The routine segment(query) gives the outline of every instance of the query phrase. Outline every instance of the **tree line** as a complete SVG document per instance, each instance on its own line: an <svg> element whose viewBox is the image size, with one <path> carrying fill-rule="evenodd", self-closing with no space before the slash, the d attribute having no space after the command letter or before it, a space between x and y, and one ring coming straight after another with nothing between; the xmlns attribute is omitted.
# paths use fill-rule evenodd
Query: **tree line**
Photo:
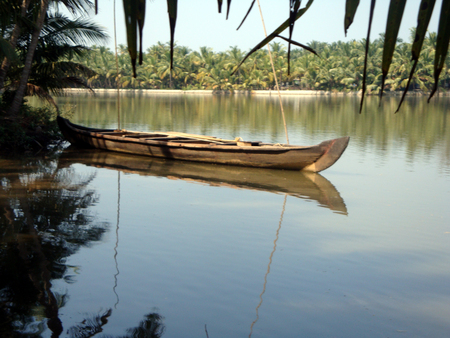
<svg viewBox="0 0 450 338"><path fill-rule="evenodd" d="M173 69L170 73L170 44L159 42L146 50L143 55L143 64L137 68L137 77L133 77L127 49L124 45L118 46L118 71L117 73L115 54L107 47L95 46L80 56L74 56L75 61L88 67L96 73L88 79L89 85L94 88L157 89L212 90L216 91L257 90L275 89L275 80L267 50L260 50L253 54L239 69L235 69L246 53L235 45L224 52L214 52L212 48L202 47L196 52L185 46L175 46L174 53ZM278 82L283 89L321 90L345 92L361 90L364 61L365 39L357 41L325 43L313 41L307 45L317 52L317 56L303 49L292 50L290 74L288 74L287 51L283 43L275 42L270 44ZM400 91L406 87L411 66L411 43L399 39L385 87L386 91ZM436 42L436 33L429 33L425 40L424 45L416 72L410 84L410 90L430 91L433 85L433 66ZM383 34L370 43L367 73L367 87L369 93L378 94L381 88L381 72L380 67L383 49ZM448 56L439 83L440 89L450 89L450 59ZM412 29L411 36L415 35Z"/></svg>

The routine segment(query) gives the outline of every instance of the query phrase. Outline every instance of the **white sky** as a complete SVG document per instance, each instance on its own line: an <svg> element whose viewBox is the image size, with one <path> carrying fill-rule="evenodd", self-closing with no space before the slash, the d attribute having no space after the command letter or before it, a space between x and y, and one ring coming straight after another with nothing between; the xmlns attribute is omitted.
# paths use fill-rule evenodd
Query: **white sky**
<svg viewBox="0 0 450 338"><path fill-rule="evenodd" d="M226 0L223 1L222 15L218 13L216 0L179 0L178 16L175 36L176 44L186 46L193 50L197 50L202 46L212 47L215 52L227 50L231 46L236 46L245 51L253 47L265 37L258 8L256 3L251 13L239 31L236 29L250 6L252 0L233 0L231 4L230 18L226 21ZM314 40L322 42L347 41L365 38L367 33L370 0L361 0L355 19L345 38L343 24L345 9L345 0L315 0L311 7L295 24L293 40L306 44ZM166 0L147 0L146 19L144 29L144 50L160 41L164 43L170 41L170 33ZM268 35L288 17L288 0L260 0ZM99 0L99 14L91 18L106 28L111 38L107 46L114 50L113 17L114 0ZM406 7L399 37L405 40L409 40L410 28L417 25L417 16L420 0L408 0ZM389 0L378 0L376 5L371 37L372 40L378 37L385 29ZM123 13L122 0L116 0L118 44L126 44L126 37ZM436 32L442 0L438 0L436 4L429 30ZM308 0L303 0L302 7L306 4ZM282 35L288 36L287 29ZM282 42L281 38L274 41Z"/></svg>

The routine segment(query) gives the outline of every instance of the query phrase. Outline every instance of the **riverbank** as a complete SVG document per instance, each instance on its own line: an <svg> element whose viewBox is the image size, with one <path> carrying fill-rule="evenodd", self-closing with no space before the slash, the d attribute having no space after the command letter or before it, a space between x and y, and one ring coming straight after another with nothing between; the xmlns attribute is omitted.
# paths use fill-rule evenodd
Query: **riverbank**
<svg viewBox="0 0 450 338"><path fill-rule="evenodd" d="M121 89L120 92L123 95L135 94L142 95L221 95L236 95L259 96L267 96L278 95L278 91L274 90L232 91L234 92L206 90L176 90L154 89ZM281 90L279 95L286 96L361 96L361 91L343 92L338 92L315 90ZM74 88L65 89L65 94L88 94L93 92L91 90ZM117 89L94 89L95 94L113 95L117 95ZM423 96L428 95L428 93L420 91L411 91L406 94L409 96ZM386 92L382 95L389 96L400 96L404 93L401 90L396 92ZM442 92L442 91L435 94L437 96L450 96L450 91Z"/></svg>

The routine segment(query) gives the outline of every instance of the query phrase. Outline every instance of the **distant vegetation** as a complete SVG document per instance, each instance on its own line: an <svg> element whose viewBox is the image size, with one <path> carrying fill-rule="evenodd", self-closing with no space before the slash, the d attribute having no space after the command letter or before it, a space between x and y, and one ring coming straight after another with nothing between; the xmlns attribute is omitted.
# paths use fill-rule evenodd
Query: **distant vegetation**
<svg viewBox="0 0 450 338"><path fill-rule="evenodd" d="M143 64L137 68L137 77L133 78L127 48L121 44L118 49L119 74L117 74L115 56L109 48L96 46L81 56L75 57L75 61L91 68L97 74L89 78L88 83L94 88L116 88L118 82L120 88L139 89L207 89L221 91L272 89L276 87L267 50L261 50L251 56L237 71L235 75L231 75L246 53L235 46L224 52L214 52L211 48L202 47L197 52L183 46L176 46L174 52L174 68L171 78L169 69L170 61L170 49L168 43L159 43L145 50ZM291 75L287 75L287 51L281 43L272 43L271 47L278 81L283 89L294 89L340 91L357 91L361 89L364 60L365 40L357 41L353 40L348 42L323 43L314 41L309 44L319 56L298 48L292 52ZM411 43L399 40L386 84L386 91L398 91L405 89L411 66ZM429 33L425 40L418 67L410 86L412 90L430 91L433 84L433 66L436 42L436 33ZM383 36L370 43L368 66L368 92L374 94L379 92L381 84L381 74L380 67L382 56ZM448 57L439 83L441 89L448 89L450 85L450 62Z"/></svg>

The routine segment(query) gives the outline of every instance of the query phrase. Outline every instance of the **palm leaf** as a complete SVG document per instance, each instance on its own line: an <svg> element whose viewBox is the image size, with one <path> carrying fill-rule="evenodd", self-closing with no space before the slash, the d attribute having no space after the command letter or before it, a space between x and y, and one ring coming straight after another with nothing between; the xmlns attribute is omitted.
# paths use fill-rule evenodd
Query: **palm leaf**
<svg viewBox="0 0 450 338"><path fill-rule="evenodd" d="M413 64L410 73L405 89L403 93L397 109L395 113L399 111L407 92L409 89L410 83L415 72L418 62L420 54L426 34L427 30L435 4L435 0L422 0L420 6L417 23L417 27L415 31L415 35L414 40L411 51Z"/></svg>
<svg viewBox="0 0 450 338"><path fill-rule="evenodd" d="M244 63L247 58L255 52L263 47L275 38L282 32L287 28L289 27L290 23L290 18L289 18L283 23L269 35L253 48L244 58L238 65L231 75L235 75L234 74L240 66ZM309 0L307 4L304 8L300 9L295 17L295 20L298 20L309 8L313 2L315 0Z"/></svg>
<svg viewBox="0 0 450 338"><path fill-rule="evenodd" d="M143 28L145 20L145 1L147 0L139 0L138 3L137 20L139 35L139 65L142 65L143 59L143 47L142 43L143 39Z"/></svg>
<svg viewBox="0 0 450 338"><path fill-rule="evenodd" d="M251 11L256 0L253 0L247 12L237 29L238 31L239 29L243 24L246 19Z"/></svg>
<svg viewBox="0 0 450 338"><path fill-rule="evenodd" d="M90 10L93 8L95 8L97 14L97 0L95 0L95 3L91 3L93 2L89 0L58 0L60 1L55 1L55 5L57 6L61 4L62 4L73 14L80 12L84 14L89 14Z"/></svg>
<svg viewBox="0 0 450 338"><path fill-rule="evenodd" d="M358 7L360 1L358 0L347 0L346 3L346 9L344 21L344 27L345 35L347 35L347 31L350 26L352 23Z"/></svg>
<svg viewBox="0 0 450 338"><path fill-rule="evenodd" d="M50 94L44 89L36 85L29 83L27 83L26 90L26 96L35 96L42 100L46 101L52 105L56 108L58 108L57 104L56 103Z"/></svg>
<svg viewBox="0 0 450 338"><path fill-rule="evenodd" d="M140 0L123 0L124 11L126 27L127 35L127 43L132 65L133 77L136 77L136 70L137 48L137 19L138 5Z"/></svg>
<svg viewBox="0 0 450 338"><path fill-rule="evenodd" d="M440 74L444 66L449 45L450 39L450 0L443 0L441 10L438 28L434 66L434 85L429 97L428 100L429 101L437 90Z"/></svg>
<svg viewBox="0 0 450 338"><path fill-rule="evenodd" d="M290 43L298 46L316 55L317 56L319 56L316 51L312 48L308 46L295 41L284 37L279 35L276 36Z"/></svg>
<svg viewBox="0 0 450 338"><path fill-rule="evenodd" d="M72 45L68 44L62 45L50 43L44 46L38 46L35 53L35 57L36 63L52 62L56 62L62 58L70 59L75 56L82 56L89 50L85 46L77 45Z"/></svg>
<svg viewBox="0 0 450 338"><path fill-rule="evenodd" d="M227 12L226 19L228 19L229 14L230 10L231 0L227 0ZM217 0L218 4L218 12L221 13L222 9L223 0Z"/></svg>
<svg viewBox="0 0 450 338"><path fill-rule="evenodd" d="M167 0L169 18L170 28L170 68L172 71L173 67L173 60L174 40L175 29L177 17L177 8L178 0Z"/></svg>
<svg viewBox="0 0 450 338"><path fill-rule="evenodd" d="M386 27L384 46L383 52L382 67L382 78L380 95L380 99L382 98L384 86L385 81L391 64L394 51L397 40L398 34L404 11L406 0L391 0L388 15Z"/></svg>
<svg viewBox="0 0 450 338"><path fill-rule="evenodd" d="M369 50L370 40L370 36L371 30L374 11L376 0L372 0L371 3L370 11L369 20L368 30L366 39L365 54L364 62L363 75L362 92L360 104L360 114L361 114L363 106L366 89L367 69L367 65Z"/></svg>
<svg viewBox="0 0 450 338"><path fill-rule="evenodd" d="M290 0L290 5L289 26L289 30L288 51L288 75L290 75L290 66L291 46L292 37L295 21L297 19L295 19L299 9L301 2L300 0Z"/></svg>
<svg viewBox="0 0 450 338"><path fill-rule="evenodd" d="M59 13L49 14L48 13L45 24L41 32L40 40L47 43L51 42L55 42L63 44L88 45L100 43L99 44L104 43L108 38L106 31L99 25L87 19L80 18L73 20Z"/></svg>

